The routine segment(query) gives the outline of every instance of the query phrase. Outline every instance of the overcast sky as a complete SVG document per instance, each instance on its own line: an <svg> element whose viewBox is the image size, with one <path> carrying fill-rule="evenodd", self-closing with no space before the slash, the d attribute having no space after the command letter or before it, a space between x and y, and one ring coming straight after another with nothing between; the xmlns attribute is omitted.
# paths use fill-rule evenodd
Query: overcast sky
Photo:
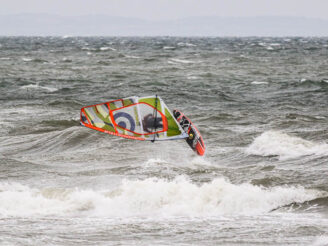
<svg viewBox="0 0 328 246"><path fill-rule="evenodd" d="M234 17L257 16L295 16L328 19L328 0L0 0L1 5L0 10L0 15L27 13L43 13L56 14L68 16L102 14L113 16L134 17L151 20L167 20L195 16L230 16Z"/></svg>

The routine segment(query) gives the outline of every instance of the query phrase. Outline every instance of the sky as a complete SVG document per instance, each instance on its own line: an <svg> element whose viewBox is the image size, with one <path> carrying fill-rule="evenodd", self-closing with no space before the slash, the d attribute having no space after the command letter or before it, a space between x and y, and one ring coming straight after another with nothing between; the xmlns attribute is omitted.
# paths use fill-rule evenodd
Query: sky
<svg viewBox="0 0 328 246"><path fill-rule="evenodd" d="M134 17L149 20L170 20L188 17L203 16L238 17L273 16L293 16L314 18L318 18L328 20L328 0L0 0L1 6L0 11L0 15L6 15L26 13L40 13L55 14L67 16L92 15L102 15L128 17Z"/></svg>

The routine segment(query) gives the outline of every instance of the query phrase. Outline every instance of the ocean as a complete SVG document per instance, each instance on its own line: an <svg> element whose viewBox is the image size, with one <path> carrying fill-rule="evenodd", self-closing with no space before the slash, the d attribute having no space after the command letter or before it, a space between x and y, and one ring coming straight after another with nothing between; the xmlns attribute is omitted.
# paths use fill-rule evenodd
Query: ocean
<svg viewBox="0 0 328 246"><path fill-rule="evenodd" d="M0 37L0 245L245 245L328 245L328 42L328 38L292 37L279 38L271 37L227 38L205 37L68 37ZM197 156L184 141L143 142L116 137L79 126L80 107L131 96L160 95L170 109L179 109L192 120L202 134L207 149L204 157Z"/></svg>

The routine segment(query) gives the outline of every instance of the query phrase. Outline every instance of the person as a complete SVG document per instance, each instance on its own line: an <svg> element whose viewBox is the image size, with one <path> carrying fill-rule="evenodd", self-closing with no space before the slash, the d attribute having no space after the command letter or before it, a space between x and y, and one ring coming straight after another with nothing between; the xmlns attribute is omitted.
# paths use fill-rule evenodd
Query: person
<svg viewBox="0 0 328 246"><path fill-rule="evenodd" d="M144 131L150 133L156 131L157 131L163 128L162 119L163 118L159 117L155 118L152 114L148 114L143 118L142 123Z"/></svg>
<svg viewBox="0 0 328 246"><path fill-rule="evenodd" d="M176 119L180 116L180 112L176 110L173 110L173 114Z"/></svg>

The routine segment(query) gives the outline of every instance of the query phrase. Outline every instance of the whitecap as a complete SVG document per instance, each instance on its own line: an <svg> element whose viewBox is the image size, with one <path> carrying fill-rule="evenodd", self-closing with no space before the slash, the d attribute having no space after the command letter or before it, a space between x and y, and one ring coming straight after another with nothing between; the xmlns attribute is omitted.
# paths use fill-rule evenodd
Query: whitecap
<svg viewBox="0 0 328 246"><path fill-rule="evenodd" d="M104 47L100 47L100 50L103 51L112 50L110 51L115 51L117 50L111 47L106 47L108 46Z"/></svg>
<svg viewBox="0 0 328 246"><path fill-rule="evenodd" d="M176 47L170 46L164 46L163 49L166 50L172 50L176 49Z"/></svg>
<svg viewBox="0 0 328 246"><path fill-rule="evenodd" d="M72 62L72 60L66 57L65 57L61 59L63 60L61 61L66 62Z"/></svg>
<svg viewBox="0 0 328 246"><path fill-rule="evenodd" d="M180 42L176 45L184 47L193 47L197 46L197 45L190 43Z"/></svg>
<svg viewBox="0 0 328 246"><path fill-rule="evenodd" d="M281 160L291 159L300 157L308 155L328 155L328 143L318 143L305 140L299 137L289 135L283 132L270 130L263 133L260 136L256 137L249 147L245 150L247 154L263 156L277 156Z"/></svg>
<svg viewBox="0 0 328 246"><path fill-rule="evenodd" d="M170 61L174 63L175 63L190 64L195 63L197 62L193 61L182 59L173 58L168 61Z"/></svg>
<svg viewBox="0 0 328 246"><path fill-rule="evenodd" d="M263 81L254 81L250 83L254 85L268 84L269 84L269 82Z"/></svg>
<svg viewBox="0 0 328 246"><path fill-rule="evenodd" d="M59 91L58 90L57 88L42 86L37 85L39 84L28 84L30 85L21 86L20 89L25 89L40 90L45 90L51 92Z"/></svg>
<svg viewBox="0 0 328 246"><path fill-rule="evenodd" d="M126 58L136 59L140 59L140 57L131 55L125 55Z"/></svg>
<svg viewBox="0 0 328 246"><path fill-rule="evenodd" d="M32 58L28 58L24 57L21 59L25 62L29 62L33 60Z"/></svg>

